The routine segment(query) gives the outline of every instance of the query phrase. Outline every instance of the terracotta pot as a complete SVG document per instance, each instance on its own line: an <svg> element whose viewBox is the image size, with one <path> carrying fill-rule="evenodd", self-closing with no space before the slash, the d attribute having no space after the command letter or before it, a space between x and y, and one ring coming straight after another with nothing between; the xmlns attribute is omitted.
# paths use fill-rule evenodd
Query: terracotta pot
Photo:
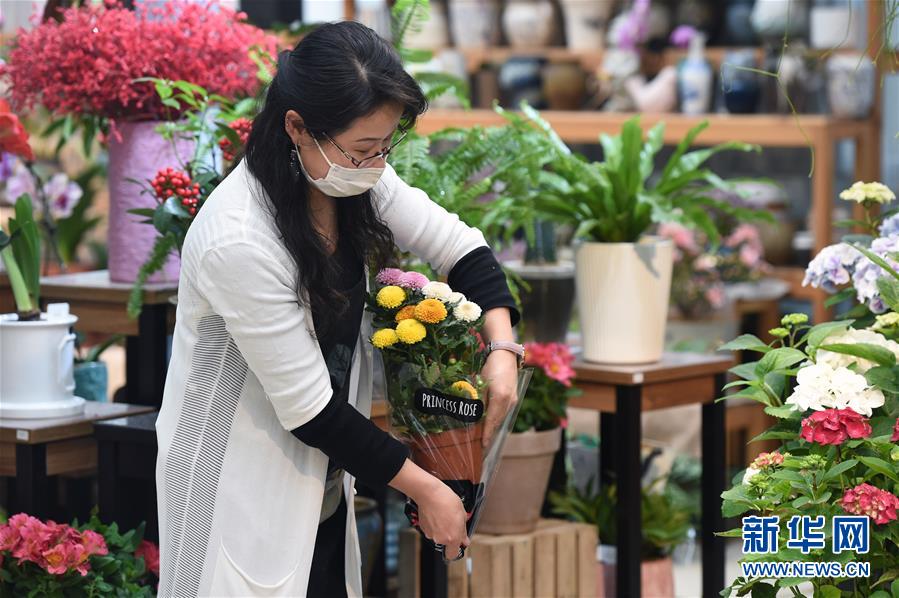
<svg viewBox="0 0 899 598"><path fill-rule="evenodd" d="M532 431L511 434L506 440L497 472L487 495L478 525L479 533L498 534L528 533L536 529L546 492L554 457L561 444L561 427L546 431Z"/></svg>
<svg viewBox="0 0 899 598"><path fill-rule="evenodd" d="M674 598L674 587L673 564L671 558L660 559L641 562L641 596L647 598ZM612 563L606 563L597 561L597 596L611 598L617 596L616 589L616 565Z"/></svg>
<svg viewBox="0 0 899 598"><path fill-rule="evenodd" d="M556 110L578 110L582 107L587 93L586 84L586 74L578 62L564 62L562 63L552 63L545 66L542 73L543 81L543 94L547 101L549 109Z"/></svg>
<svg viewBox="0 0 899 598"><path fill-rule="evenodd" d="M475 484L480 483L483 463L483 453L482 440L483 424L479 423L475 425L424 436L414 435L410 443L412 462L441 480L468 480Z"/></svg>

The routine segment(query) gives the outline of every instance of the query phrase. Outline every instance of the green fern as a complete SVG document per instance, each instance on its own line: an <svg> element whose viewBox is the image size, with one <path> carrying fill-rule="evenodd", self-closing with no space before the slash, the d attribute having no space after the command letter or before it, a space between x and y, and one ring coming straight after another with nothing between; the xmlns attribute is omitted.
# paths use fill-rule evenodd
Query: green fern
<svg viewBox="0 0 899 598"><path fill-rule="evenodd" d="M149 277L163 268L167 259L173 250L179 247L178 237L173 233L169 233L157 237L148 259L141 267L130 294L127 309L128 316L133 319L138 318L142 310L143 302L143 292L146 282Z"/></svg>

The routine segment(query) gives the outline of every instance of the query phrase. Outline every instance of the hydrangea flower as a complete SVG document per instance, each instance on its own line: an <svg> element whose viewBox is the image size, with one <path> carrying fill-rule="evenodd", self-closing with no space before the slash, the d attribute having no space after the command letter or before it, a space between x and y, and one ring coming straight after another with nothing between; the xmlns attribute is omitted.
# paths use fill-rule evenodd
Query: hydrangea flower
<svg viewBox="0 0 899 598"><path fill-rule="evenodd" d="M841 192L839 197L844 200L860 203L865 202L872 202L880 204L888 203L896 199L895 194L885 185L879 182L874 182L866 183L861 181L857 181L848 189Z"/></svg>
<svg viewBox="0 0 899 598"><path fill-rule="evenodd" d="M857 300L861 303L867 304L870 310L875 313L883 313L887 309L879 293L877 281L886 274L881 267L863 256L856 262L855 271L852 276L852 281L857 293ZM873 241L870 248L871 252L881 257L895 269L899 269L899 263L892 259L889 255L899 251L899 237L881 237Z"/></svg>
<svg viewBox="0 0 899 598"><path fill-rule="evenodd" d="M864 376L846 367L834 368L825 363L813 363L800 368L795 389L785 403L802 412L809 410L822 411L826 409L851 409L857 413L870 417L874 409L883 405L885 401L883 393L878 389L870 386Z"/></svg>
<svg viewBox="0 0 899 598"><path fill-rule="evenodd" d="M868 438L871 434L872 429L867 419L850 409L828 409L823 411L818 411L802 421L800 437L807 441L823 445L840 445L848 439Z"/></svg>
<svg viewBox="0 0 899 598"><path fill-rule="evenodd" d="M879 232L882 237L899 236L899 214L895 214L882 221Z"/></svg>
<svg viewBox="0 0 899 598"><path fill-rule="evenodd" d="M830 336L826 339L825 344L849 344L864 343L882 347L890 351L899 358L899 343L888 339L881 334L872 330L850 329L842 333ZM816 355L816 363L829 366L834 369L851 367L859 373L863 373L876 366L874 362L850 355L823 350L819 350Z"/></svg>
<svg viewBox="0 0 899 598"><path fill-rule="evenodd" d="M881 525L897 519L896 511L899 506L899 499L891 493L866 483L863 483L846 491L839 504L846 513L869 516L876 523Z"/></svg>
<svg viewBox="0 0 899 598"><path fill-rule="evenodd" d="M840 243L826 247L814 257L807 267L803 285L823 289L829 293L835 293L839 287L848 284L852 279L852 275L862 254L848 244Z"/></svg>

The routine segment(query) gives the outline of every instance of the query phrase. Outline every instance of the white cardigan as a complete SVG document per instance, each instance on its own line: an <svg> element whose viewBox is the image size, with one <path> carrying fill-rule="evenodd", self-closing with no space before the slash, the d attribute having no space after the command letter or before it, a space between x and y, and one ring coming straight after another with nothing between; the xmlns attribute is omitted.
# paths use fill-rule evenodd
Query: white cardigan
<svg viewBox="0 0 899 598"><path fill-rule="evenodd" d="M265 203L263 190L242 161L211 195L191 226L183 247L174 343L157 430L158 441L157 480L161 550L160 596L305 596L322 501L327 455L298 441L289 431L309 421L325 407L332 395L327 367L315 338L309 310L299 306L294 288L296 270ZM388 166L373 195L382 219L392 231L399 248L416 254L443 274L474 248L486 245L483 235L431 201L423 191L410 187ZM365 415L370 415L372 376L371 319L365 314L351 369L349 402ZM353 508L348 509L345 558L348 596L361 596L360 555ZM347 474L343 492L352 506L354 480Z"/></svg>

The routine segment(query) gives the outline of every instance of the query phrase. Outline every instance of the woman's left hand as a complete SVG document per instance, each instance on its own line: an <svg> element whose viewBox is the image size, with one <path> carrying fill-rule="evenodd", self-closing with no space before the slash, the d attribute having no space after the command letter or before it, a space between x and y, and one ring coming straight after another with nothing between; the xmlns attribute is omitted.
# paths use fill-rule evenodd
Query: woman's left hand
<svg viewBox="0 0 899 598"><path fill-rule="evenodd" d="M494 435L506 416L518 401L517 393L518 369L517 357L514 353L504 350L496 350L489 354L480 375L487 381L486 414L483 436L483 446L488 448Z"/></svg>

